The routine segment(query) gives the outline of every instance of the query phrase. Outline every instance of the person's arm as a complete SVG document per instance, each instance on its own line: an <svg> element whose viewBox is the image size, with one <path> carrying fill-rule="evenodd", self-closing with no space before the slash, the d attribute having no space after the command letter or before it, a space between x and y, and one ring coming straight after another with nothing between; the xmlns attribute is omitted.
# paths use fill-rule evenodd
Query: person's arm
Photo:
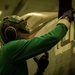
<svg viewBox="0 0 75 75"><path fill-rule="evenodd" d="M34 61L37 63L37 70L36 73L34 75L44 75L45 70L47 67L49 62L48 60L48 52L47 51L45 55L42 55L42 54L40 56L38 55L38 57L36 56L36 57L34 57ZM70 21L68 16L65 17L66 20ZM40 58L37 58L40 57ZM41 66L40 66L41 65ZM45 66L46 65L46 66ZM44 67L45 66L45 67Z"/></svg>
<svg viewBox="0 0 75 75"><path fill-rule="evenodd" d="M48 33L40 37L36 37L31 40L22 40L16 41L14 45L15 45L13 50L17 49L16 50L16 53L15 54L17 53L17 55L15 55L16 57L17 60L24 59L22 58L27 59L28 59L42 53L48 51L49 50L54 46L65 36L69 26L70 26L70 23L65 19L64 19L60 20L60 21L54 29Z"/></svg>
<svg viewBox="0 0 75 75"><path fill-rule="evenodd" d="M16 60L22 59L25 58L23 59L28 59L42 53L48 51L49 50L54 46L65 36L68 29L70 25L70 23L65 19L61 19L57 25L53 30L46 34L40 37L36 37L31 40L24 40L14 41L12 42L13 46L13 51L11 52L15 52L13 54L15 55L13 55ZM10 46L10 42L9 45L7 46Z"/></svg>
<svg viewBox="0 0 75 75"><path fill-rule="evenodd" d="M42 54L39 56L38 54L38 57L37 56L33 58L34 60L37 64L37 69L35 73L33 74L36 75L44 75L45 70L47 67L49 63L48 57L48 55L49 57L48 52L45 52L47 53L42 55ZM68 15L67 17L66 15L65 19L69 21ZM40 57L41 58L37 58L39 57Z"/></svg>
<svg viewBox="0 0 75 75"><path fill-rule="evenodd" d="M61 19L53 30L46 34L42 36L33 38L32 40L23 40L13 41L10 45L10 42L8 45L9 51L11 47L13 50L11 50L10 54L12 51L12 55L11 53L13 60L14 58L14 62L16 60L20 60L25 59L26 60L37 55L47 51L49 50L59 42L66 34L66 33L70 26L70 22L69 21L65 19Z"/></svg>
<svg viewBox="0 0 75 75"><path fill-rule="evenodd" d="M49 63L49 58L48 60L49 56L49 54L50 53L46 52L44 53L40 55L39 56L38 54L39 58L37 56L33 58L37 65L37 69L34 75L44 75L44 73L46 69L47 68Z"/></svg>

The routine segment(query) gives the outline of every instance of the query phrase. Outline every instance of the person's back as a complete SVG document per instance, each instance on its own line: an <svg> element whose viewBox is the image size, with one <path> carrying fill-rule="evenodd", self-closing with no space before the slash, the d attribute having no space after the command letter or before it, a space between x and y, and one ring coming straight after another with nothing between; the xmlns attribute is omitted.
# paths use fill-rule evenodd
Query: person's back
<svg viewBox="0 0 75 75"><path fill-rule="evenodd" d="M23 46L23 43L19 43L21 42L18 40L14 41L12 41L4 45L0 50L0 75L28 75L27 66L26 61L27 60L22 58L21 60L21 57L18 57L22 55L21 54L19 51L22 50ZM22 41L24 41L23 39ZM18 50L17 49L18 47Z"/></svg>

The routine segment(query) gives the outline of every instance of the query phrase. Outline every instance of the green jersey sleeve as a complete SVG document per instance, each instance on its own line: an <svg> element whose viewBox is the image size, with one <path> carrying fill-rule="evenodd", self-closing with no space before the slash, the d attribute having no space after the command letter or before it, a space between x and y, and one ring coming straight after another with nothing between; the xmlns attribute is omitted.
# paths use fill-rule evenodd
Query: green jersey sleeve
<svg viewBox="0 0 75 75"><path fill-rule="evenodd" d="M42 36L33 38L32 40L25 40L25 39L13 41L8 43L8 44L5 45L5 49L7 49L6 54L16 61L18 60L22 60L20 61L25 60L26 60L37 55L47 51L49 50L59 42L65 35L67 31L67 27L63 24L61 24L59 23L53 30L46 34Z"/></svg>

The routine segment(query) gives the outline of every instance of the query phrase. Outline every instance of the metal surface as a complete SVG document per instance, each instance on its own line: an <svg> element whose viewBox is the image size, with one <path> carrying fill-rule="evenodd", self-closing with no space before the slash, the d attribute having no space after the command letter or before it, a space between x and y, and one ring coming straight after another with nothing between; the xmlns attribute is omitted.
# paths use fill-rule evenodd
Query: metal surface
<svg viewBox="0 0 75 75"><path fill-rule="evenodd" d="M27 13L32 12L54 12L58 11L58 4L59 4L58 0L0 0L0 9L2 12L1 18L2 17L3 17L11 15L16 15L16 14L21 16ZM74 9L75 7L75 0L73 0L73 2L72 2Z"/></svg>

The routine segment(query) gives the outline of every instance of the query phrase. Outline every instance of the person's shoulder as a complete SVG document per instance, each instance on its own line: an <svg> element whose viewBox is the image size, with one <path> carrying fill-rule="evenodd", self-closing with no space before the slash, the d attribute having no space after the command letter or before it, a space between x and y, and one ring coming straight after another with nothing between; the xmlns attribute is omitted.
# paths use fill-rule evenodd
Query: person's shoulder
<svg viewBox="0 0 75 75"><path fill-rule="evenodd" d="M21 40L17 40L11 41L5 44L0 48L3 53L8 54L10 53L11 54L15 51L19 50L21 48L25 45L26 41L27 40L22 39Z"/></svg>
<svg viewBox="0 0 75 75"><path fill-rule="evenodd" d="M29 41L24 39L18 39L20 40L15 40L11 41L4 45L11 46L15 46L13 47L17 46L15 47L21 46L27 42Z"/></svg>

